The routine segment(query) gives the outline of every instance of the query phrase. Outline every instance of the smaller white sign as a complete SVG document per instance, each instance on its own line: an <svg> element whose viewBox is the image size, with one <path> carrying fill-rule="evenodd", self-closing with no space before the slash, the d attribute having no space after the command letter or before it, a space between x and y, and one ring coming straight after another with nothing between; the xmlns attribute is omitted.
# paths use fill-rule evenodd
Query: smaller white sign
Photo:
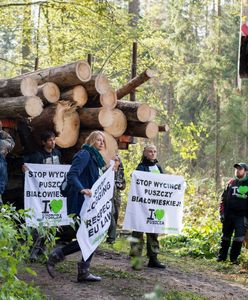
<svg viewBox="0 0 248 300"><path fill-rule="evenodd" d="M92 193L92 197L85 196L85 200L82 207L80 214L81 219L81 223L79 228L77 232L77 239L82 252L83 257L85 262L95 250L105 237L111 222L112 206L112 201L114 189L114 178L113 163L109 168L95 183L91 189Z"/></svg>
<svg viewBox="0 0 248 300"><path fill-rule="evenodd" d="M70 165L37 164L25 164L29 170L25 172L24 206L24 208L30 210L29 214L31 218L26 217L26 223L28 226L35 227L41 223L45 226L56 226L69 225L73 220L67 216L67 205L66 198L61 195L59 188L64 178L70 169Z"/></svg>

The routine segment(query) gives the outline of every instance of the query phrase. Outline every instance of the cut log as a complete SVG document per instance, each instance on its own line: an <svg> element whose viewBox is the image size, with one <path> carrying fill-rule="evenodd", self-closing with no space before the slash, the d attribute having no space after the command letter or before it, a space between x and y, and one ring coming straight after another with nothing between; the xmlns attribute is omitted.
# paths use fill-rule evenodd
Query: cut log
<svg viewBox="0 0 248 300"><path fill-rule="evenodd" d="M114 120L113 116L113 112L111 110L103 108L83 108L79 110L79 115L81 127L82 128L102 129L104 127L111 126Z"/></svg>
<svg viewBox="0 0 248 300"><path fill-rule="evenodd" d="M4 98L0 98L0 117L3 118L14 118L18 116L19 115L25 117L34 117L38 116L42 113L43 109L43 103L41 99L39 97L35 96L28 97L26 96L20 96L18 97Z"/></svg>
<svg viewBox="0 0 248 300"><path fill-rule="evenodd" d="M56 103L60 98L60 91L58 87L55 83L51 82L48 82L38 87L38 95L41 99L49 102L50 103Z"/></svg>
<svg viewBox="0 0 248 300"><path fill-rule="evenodd" d="M50 105L44 109L41 115L35 118L31 121L31 125L33 129L33 135L37 142L39 142L39 138L41 133L45 130L50 130L55 132L57 136L56 139L56 143L59 147L64 148L71 147L75 145L77 141L79 132L80 122L78 114L75 110L76 110L76 106L72 105L69 101L59 101L58 103Z"/></svg>
<svg viewBox="0 0 248 300"><path fill-rule="evenodd" d="M109 89L106 93L101 95L100 98L100 102L102 106L106 108L113 109L116 107L117 103L117 96L115 91L111 89Z"/></svg>
<svg viewBox="0 0 248 300"><path fill-rule="evenodd" d="M133 122L128 122L128 126L126 131L125 132L126 135L136 136L137 137L149 138L153 138L157 136L159 129L158 125L156 123L152 122L143 123Z"/></svg>
<svg viewBox="0 0 248 300"><path fill-rule="evenodd" d="M9 79L4 80L0 80L0 96L9 95L19 95L22 93L27 93L26 90L30 85L30 81L39 85L41 85L47 82L51 82L55 83L60 87L64 88L74 86L90 80L91 76L91 69L89 65L86 61L78 61L72 63L40 70L23 74L19 76Z"/></svg>
<svg viewBox="0 0 248 300"><path fill-rule="evenodd" d="M14 77L16 78L5 79L1 79L0 82L0 96L3 97L15 97L24 95L25 96L34 96L36 95L38 90L38 86L37 82L33 79L32 78L28 78L22 79L24 78Z"/></svg>
<svg viewBox="0 0 248 300"><path fill-rule="evenodd" d="M157 112L153 107L150 107L150 117L148 121L153 121L155 119Z"/></svg>
<svg viewBox="0 0 248 300"><path fill-rule="evenodd" d="M112 111L113 115L113 121L112 125L108 126L109 127L104 127L104 130L115 137L120 137L125 131L127 127L127 121L126 117L122 111L118 109L115 109Z"/></svg>
<svg viewBox="0 0 248 300"><path fill-rule="evenodd" d="M107 77L106 76L102 74L98 74L95 79L95 85L96 91L100 94L105 94L111 89L112 89L109 82Z"/></svg>
<svg viewBox="0 0 248 300"><path fill-rule="evenodd" d="M74 101L77 107L82 107L87 103L88 97L86 90L82 85L78 85L73 88L69 90L62 93L61 98L61 99L65 100Z"/></svg>
<svg viewBox="0 0 248 300"><path fill-rule="evenodd" d="M124 112L125 115L128 121L135 121L146 122L150 120L151 118L152 113L151 109L149 105L145 103L134 102L128 101L123 101L118 100L117 103L116 107Z"/></svg>
<svg viewBox="0 0 248 300"><path fill-rule="evenodd" d="M142 73L138 75L131 80L125 85L119 89L117 91L117 99L121 99L132 91L143 83L145 82L154 76L151 71L147 69Z"/></svg>
<svg viewBox="0 0 248 300"><path fill-rule="evenodd" d="M159 125L159 132L168 132L170 128L169 127L166 123L165 125Z"/></svg>

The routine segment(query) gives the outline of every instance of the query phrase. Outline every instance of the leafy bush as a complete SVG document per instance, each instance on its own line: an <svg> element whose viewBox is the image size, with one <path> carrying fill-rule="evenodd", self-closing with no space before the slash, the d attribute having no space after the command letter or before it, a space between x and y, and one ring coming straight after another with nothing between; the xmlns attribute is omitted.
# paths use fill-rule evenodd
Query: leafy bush
<svg viewBox="0 0 248 300"><path fill-rule="evenodd" d="M37 287L33 287L18 279L18 274L21 272L28 272L34 275L35 273L29 268L25 267L25 262L28 258L30 254L29 252L30 248L33 244L31 228L25 226L24 219L27 215L27 211L21 210L17 212L12 206L5 205L0 208L0 267L0 300L21 299L44 299Z"/></svg>

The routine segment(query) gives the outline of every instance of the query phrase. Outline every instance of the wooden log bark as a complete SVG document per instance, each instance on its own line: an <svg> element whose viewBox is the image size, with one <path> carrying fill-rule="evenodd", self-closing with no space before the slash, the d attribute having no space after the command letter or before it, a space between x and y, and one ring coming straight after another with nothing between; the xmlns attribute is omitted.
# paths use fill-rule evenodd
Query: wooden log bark
<svg viewBox="0 0 248 300"><path fill-rule="evenodd" d="M23 74L13 78L4 80L0 80L0 96L7 95L20 95L21 89L24 90L21 86L30 86L25 81L31 81L36 82L39 86L47 82L51 82L56 83L59 87L63 87L63 88L77 85L90 80L91 76L91 69L86 61L79 61L71 63L60 66L53 67L35 71ZM21 81L24 80L24 83Z"/></svg>
<svg viewBox="0 0 248 300"><path fill-rule="evenodd" d="M106 127L104 127L104 130L115 137L120 137L125 131L127 127L127 120L125 115L122 111L118 109L115 109L112 111L113 115L113 122L110 126Z"/></svg>
<svg viewBox="0 0 248 300"><path fill-rule="evenodd" d="M128 121L135 121L146 122L150 120L152 115L152 113L151 109L148 104L144 103L135 102L119 100L117 102L116 108L117 108L123 111Z"/></svg>
<svg viewBox="0 0 248 300"><path fill-rule="evenodd" d="M59 101L58 103L50 105L44 109L41 115L35 118L31 121L31 125L33 129L33 135L36 139L39 138L41 133L45 130L50 130L55 132L57 136L56 139L56 143L59 147L64 148L71 147L75 145L77 141L79 133L80 122L78 114L76 111L76 107L71 104L70 102L66 101Z"/></svg>
<svg viewBox="0 0 248 300"><path fill-rule="evenodd" d="M3 97L15 97L24 95L25 96L35 96L37 93L38 89L38 85L36 81L34 79L30 78L25 78L13 77L15 78L5 79L1 79L0 82L0 96Z"/></svg>
<svg viewBox="0 0 248 300"><path fill-rule="evenodd" d="M161 125L157 126L159 127L159 132L168 132L169 131L169 127L166 123L165 125Z"/></svg>
<svg viewBox="0 0 248 300"><path fill-rule="evenodd" d="M101 95L100 96L100 102L102 106L106 108L113 109L116 107L117 103L117 95L115 91L111 89L110 88L107 92Z"/></svg>
<svg viewBox="0 0 248 300"><path fill-rule="evenodd" d="M4 98L0 98L0 117L3 118L14 118L18 116L19 115L25 117L34 117L38 116L42 113L43 109L43 105L42 101L39 97L35 96L28 97L26 96L20 96L18 97Z"/></svg>
<svg viewBox="0 0 248 300"><path fill-rule="evenodd" d="M38 92L37 94L41 99L46 101L50 103L56 103L60 98L60 91L58 87L55 83L51 82L48 82L38 87Z"/></svg>
<svg viewBox="0 0 248 300"><path fill-rule="evenodd" d="M111 126L113 122L114 118L113 117L113 113L111 110L103 108L83 108L79 110L79 116L81 127L82 128L102 129L104 127Z"/></svg>
<svg viewBox="0 0 248 300"><path fill-rule="evenodd" d="M126 131L125 132L126 135L129 135L138 137L149 138L153 138L157 136L159 129L158 125L156 123L152 122L141 123L135 122L128 122L128 126Z"/></svg>
<svg viewBox="0 0 248 300"><path fill-rule="evenodd" d="M78 85L74 87L73 88L66 91L61 94L61 99L65 100L74 101L77 107L82 107L87 103L88 99L88 97L86 89L81 85Z"/></svg>
<svg viewBox="0 0 248 300"><path fill-rule="evenodd" d="M121 99L132 91L143 83L145 82L154 76L151 71L147 69L142 73L138 75L131 80L125 85L121 87L121 88L117 90L117 99Z"/></svg>

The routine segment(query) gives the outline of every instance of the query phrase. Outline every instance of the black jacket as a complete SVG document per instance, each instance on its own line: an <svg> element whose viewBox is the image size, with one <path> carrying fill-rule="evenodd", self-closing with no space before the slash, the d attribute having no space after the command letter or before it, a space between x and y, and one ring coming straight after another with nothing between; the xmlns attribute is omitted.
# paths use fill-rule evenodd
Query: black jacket
<svg viewBox="0 0 248 300"><path fill-rule="evenodd" d="M150 167L151 167L156 165L160 172L160 173L164 173L160 165L159 165L157 160L153 161L151 161L145 158L144 157L137 167L136 170L148 172L150 172Z"/></svg>
<svg viewBox="0 0 248 300"><path fill-rule="evenodd" d="M35 152L30 155L24 156L24 163L44 164L60 164L61 158L61 154L59 150L55 148L56 149L53 149L51 153L49 153L42 148L38 151Z"/></svg>
<svg viewBox="0 0 248 300"><path fill-rule="evenodd" d="M238 178L234 178L230 180L227 187L224 191L222 195L222 199L220 207L220 213L225 215L226 216L230 215L239 216L248 216L248 173L247 176L243 179L239 180Z"/></svg>

